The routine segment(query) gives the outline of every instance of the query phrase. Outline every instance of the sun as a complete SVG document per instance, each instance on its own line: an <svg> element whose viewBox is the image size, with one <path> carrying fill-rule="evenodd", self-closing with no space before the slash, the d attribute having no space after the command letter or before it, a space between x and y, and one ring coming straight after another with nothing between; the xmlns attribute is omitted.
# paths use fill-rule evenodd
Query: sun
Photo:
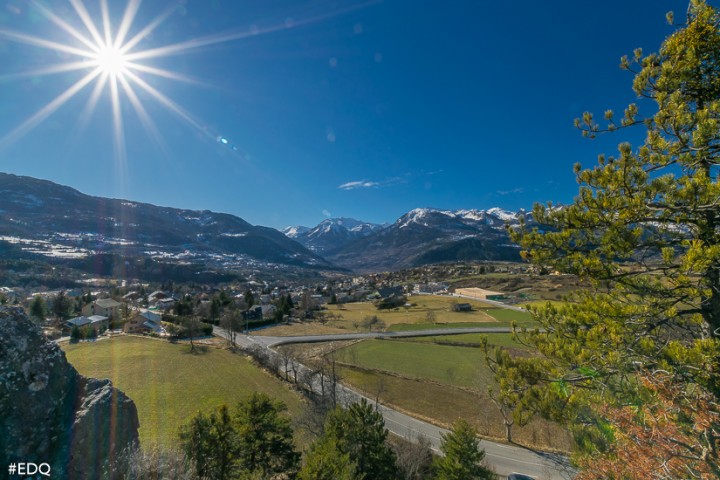
<svg viewBox="0 0 720 480"><path fill-rule="evenodd" d="M0 148L10 144L29 132L81 92L89 92L85 109L81 111L78 120L79 125L87 125L104 92L110 101L116 160L125 161L124 115L122 105L130 105L146 131L159 146L164 149L159 129L144 107L149 98L159 103L189 125L213 141L221 137L167 96L150 81L150 77L199 84L198 80L148 64L152 59L175 55L205 46L244 38L249 34L242 32L199 38L153 48L144 48L143 44L157 27L177 11L179 3L173 3L143 27L134 28L137 14L143 0L127 0L124 12L121 16L113 18L109 8L109 0L89 1L96 6L94 16L86 5L87 0L69 0L76 18L69 11L61 16L39 2L31 0L29 5L66 34L66 41L52 40L48 37L33 36L24 32L0 27L0 38L58 52L66 59L61 63L44 65L39 68L12 75L0 75L0 79L44 76L76 72L81 75L77 81L7 134L0 138Z"/></svg>
<svg viewBox="0 0 720 480"><path fill-rule="evenodd" d="M100 99L109 97L115 150L118 160L123 160L125 155L124 119L124 105L130 105L146 131L158 145L164 149L160 131L144 106L147 100L154 100L210 141L220 143L239 153L238 148L187 111L162 92L149 78L154 77L156 81L171 80L206 85L196 79L151 65L153 59L173 56L212 45L228 42L317 22L373 4L380 0L369 0L361 4L296 21L289 25L286 21L260 30L252 24L248 29L226 32L150 48L146 44L155 29L182 7L183 0L173 1L156 17L143 26L137 25L136 17L144 0L126 0L124 14L113 15L109 6L110 0L68 0L72 8L57 14L40 0L28 0L29 6L64 33L65 41L57 41L58 35L38 36L0 26L0 40L7 40L57 52L66 60L61 63L51 64L16 74L0 74L0 82L10 79L44 76L76 72L80 75L77 81L5 135L0 137L0 150L27 134L81 92L90 90L86 106L78 117L78 125L87 125ZM94 7L88 10L86 3Z"/></svg>
<svg viewBox="0 0 720 480"><path fill-rule="evenodd" d="M91 59L91 64L99 69L101 73L113 77L121 76L125 77L129 70L129 62L126 54L119 48L109 45L103 45Z"/></svg>

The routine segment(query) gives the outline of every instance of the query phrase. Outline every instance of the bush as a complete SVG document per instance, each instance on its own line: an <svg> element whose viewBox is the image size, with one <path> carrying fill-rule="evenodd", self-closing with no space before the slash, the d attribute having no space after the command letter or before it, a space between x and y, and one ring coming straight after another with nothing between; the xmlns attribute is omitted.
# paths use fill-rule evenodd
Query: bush
<svg viewBox="0 0 720 480"><path fill-rule="evenodd" d="M398 308L406 304L406 298L403 296L397 297L393 296L376 301L375 305L378 310L389 309L393 309Z"/></svg>

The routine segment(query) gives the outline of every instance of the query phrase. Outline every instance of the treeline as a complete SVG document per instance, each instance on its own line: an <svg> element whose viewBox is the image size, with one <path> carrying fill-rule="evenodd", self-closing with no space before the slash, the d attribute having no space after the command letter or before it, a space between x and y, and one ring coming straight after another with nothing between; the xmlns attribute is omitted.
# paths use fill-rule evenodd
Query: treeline
<svg viewBox="0 0 720 480"><path fill-rule="evenodd" d="M180 429L180 450L132 450L120 456L108 473L109 478L131 480L149 478L157 479L212 480L240 479L265 480L453 480L496 479L495 473L483 464L484 451L480 449L475 430L466 421L458 421L450 432L442 436L441 456L433 456L428 439L421 437L412 442L402 439L391 439L381 414L364 399L345 408L337 407L326 413L322 429L303 454L296 447L293 428L285 404L261 393L255 393L252 397L239 403L232 409L225 405L206 413L200 412Z"/></svg>

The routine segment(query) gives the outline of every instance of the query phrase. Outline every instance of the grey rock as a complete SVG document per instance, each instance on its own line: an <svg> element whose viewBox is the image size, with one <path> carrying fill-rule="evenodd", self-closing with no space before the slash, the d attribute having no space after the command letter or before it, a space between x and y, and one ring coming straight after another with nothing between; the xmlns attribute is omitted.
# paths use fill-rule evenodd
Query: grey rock
<svg viewBox="0 0 720 480"><path fill-rule="evenodd" d="M26 316L21 309L0 307L0 467L0 476L5 475L5 466L11 462L49 463L52 468L52 478L86 479L102 477L107 465L124 449L137 443L139 422L135 405L124 393L113 387L110 381L87 378L81 375L68 363L62 350L54 343L46 339L40 330Z"/></svg>

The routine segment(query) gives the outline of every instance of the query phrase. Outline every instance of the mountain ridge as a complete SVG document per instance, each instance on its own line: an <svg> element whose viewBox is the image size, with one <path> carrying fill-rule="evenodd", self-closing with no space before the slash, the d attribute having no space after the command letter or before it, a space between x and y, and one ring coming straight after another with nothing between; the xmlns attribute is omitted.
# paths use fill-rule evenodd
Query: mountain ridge
<svg viewBox="0 0 720 480"><path fill-rule="evenodd" d="M76 258L99 253L121 254L133 257L150 257L158 261L168 260L208 262L219 265L248 264L257 261L313 268L333 268L331 264L293 240L272 228L253 225L234 215L203 210L180 209L121 199L115 199L86 195L73 188L44 180L4 173L0 173L0 198L4 199L0 207L0 240L15 242L22 240L28 245L22 249L50 256Z"/></svg>
<svg viewBox="0 0 720 480"><path fill-rule="evenodd" d="M91 264L104 265L102 272L135 271L117 264L129 264L128 259L149 259L155 263L151 268L158 272L157 264L192 265L228 271L239 268L272 268L273 264L320 270L348 270L362 272L393 270L433 263L457 261L519 260L519 247L510 241L505 225L517 226L522 215L531 222L533 217L524 210L513 212L496 207L485 210L472 209L446 210L431 208L416 208L399 217L395 222L381 225L345 217L325 219L314 227L288 227L281 232L270 227L254 226L238 216L206 210L193 210L158 206L148 203L86 195L75 189L46 180L0 173L0 242L17 247L12 251L76 260L86 271ZM103 259L87 260L98 255L106 255Z"/></svg>
<svg viewBox="0 0 720 480"><path fill-rule="evenodd" d="M403 215L390 225L365 237L357 239L334 250L325 252L325 258L339 266L361 272L381 270L395 270L433 263L457 261L520 261L519 247L510 241L506 226L518 226L522 216L532 222L532 216L523 209L512 212L495 207L487 210L444 210L432 208L416 208Z"/></svg>

